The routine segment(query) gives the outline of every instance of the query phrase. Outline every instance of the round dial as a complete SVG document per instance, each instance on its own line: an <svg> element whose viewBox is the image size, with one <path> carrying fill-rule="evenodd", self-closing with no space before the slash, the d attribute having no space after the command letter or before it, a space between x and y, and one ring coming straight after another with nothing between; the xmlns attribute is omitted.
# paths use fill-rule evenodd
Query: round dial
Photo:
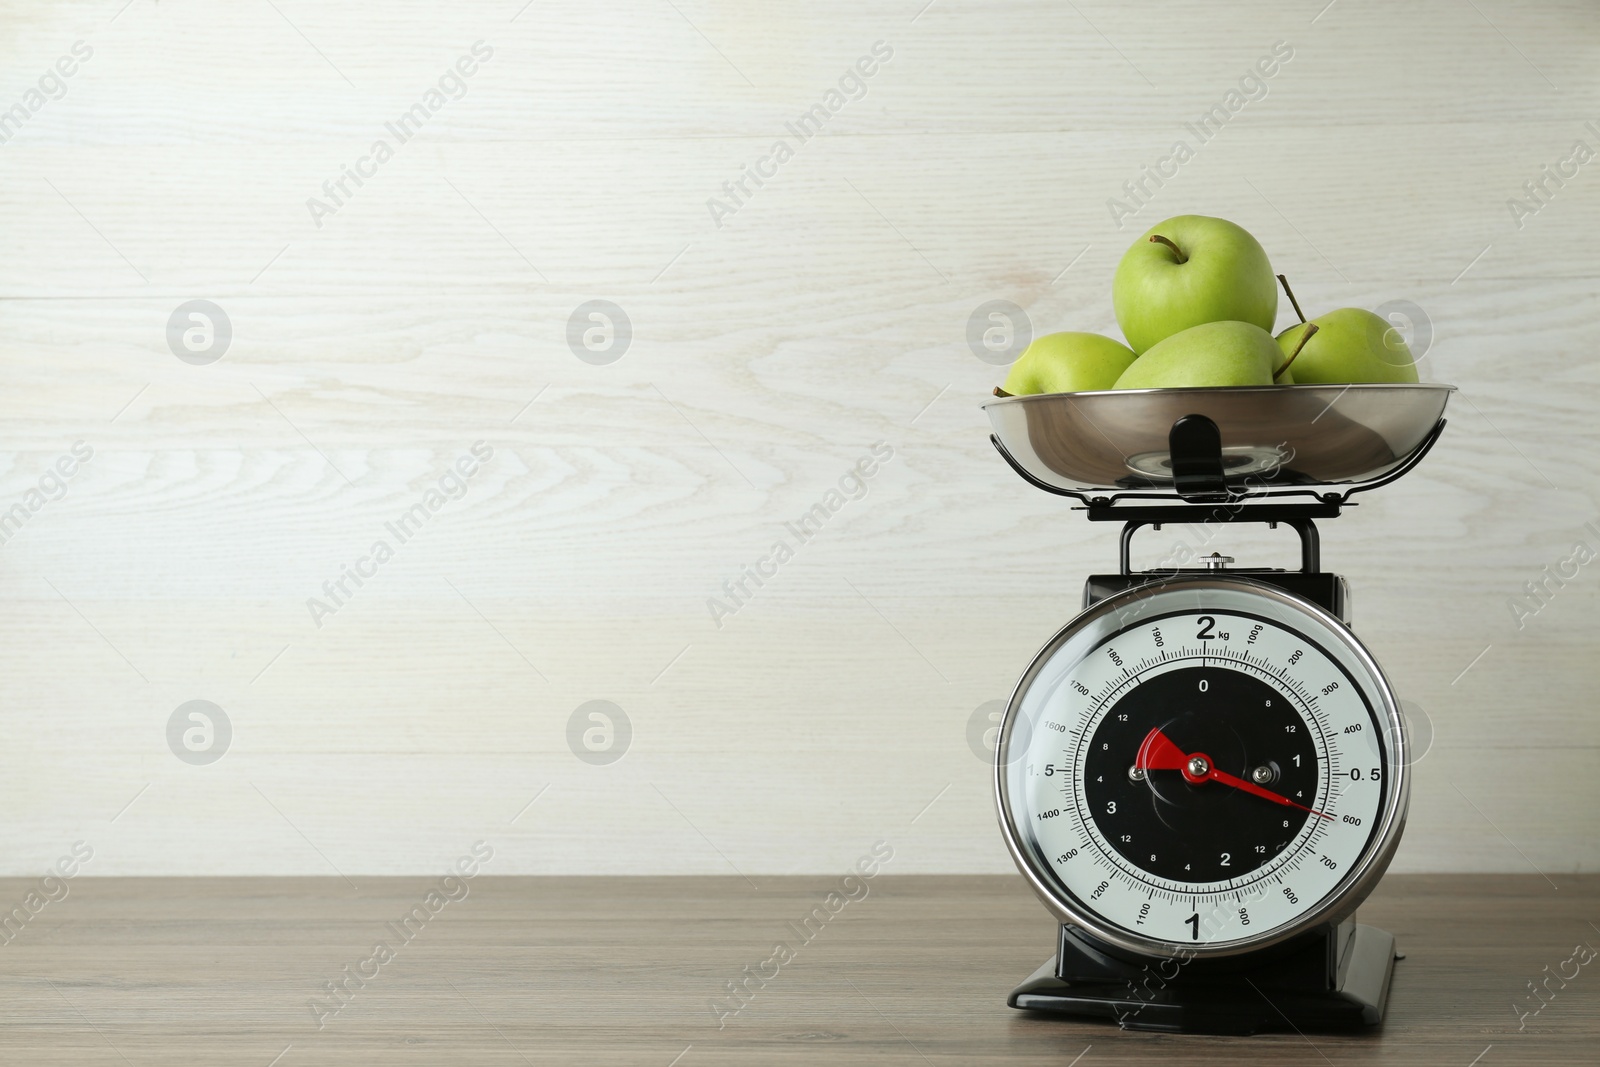
<svg viewBox="0 0 1600 1067"><path fill-rule="evenodd" d="M1247 578L1207 576L1164 581L1112 597L1072 621L1038 656L1011 699L996 752L1001 823L1015 859L1057 916L1114 945L1146 953L1217 955L1261 947L1352 911L1381 873L1398 841L1406 794L1403 723L1394 697L1375 662L1340 622L1306 601Z"/></svg>

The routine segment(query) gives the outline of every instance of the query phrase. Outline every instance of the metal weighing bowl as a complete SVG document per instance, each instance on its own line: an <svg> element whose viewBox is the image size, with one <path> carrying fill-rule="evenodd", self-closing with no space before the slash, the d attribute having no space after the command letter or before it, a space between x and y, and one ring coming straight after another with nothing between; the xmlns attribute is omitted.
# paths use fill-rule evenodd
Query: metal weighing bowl
<svg viewBox="0 0 1600 1067"><path fill-rule="evenodd" d="M1168 435L1175 420L1196 413L1214 421L1220 432L1225 473L1229 486L1279 486L1364 483L1374 481L1406 461L1425 441L1441 417L1454 386L1434 384L1348 384L1116 390L1019 396L992 400L984 404L996 437L1022 469L1049 487L1086 491L1171 487L1172 482Z"/></svg>

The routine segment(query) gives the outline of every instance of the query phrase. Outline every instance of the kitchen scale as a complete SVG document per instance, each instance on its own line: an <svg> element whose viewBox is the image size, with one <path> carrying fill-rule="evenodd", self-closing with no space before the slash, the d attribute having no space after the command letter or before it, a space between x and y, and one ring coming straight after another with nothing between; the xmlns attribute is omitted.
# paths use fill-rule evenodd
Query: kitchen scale
<svg viewBox="0 0 1600 1067"><path fill-rule="evenodd" d="M1088 577L1082 612L1051 638L1022 675L1001 722L995 756L995 788L1001 831L1020 870L1060 925L1056 953L1007 1000L1016 1009L1108 1020L1139 1030L1244 1034L1270 1030L1332 1031L1366 1028L1382 1021L1396 954L1393 935L1354 920L1396 851L1407 810L1410 756L1403 712L1377 661L1350 629L1350 599L1344 578L1321 570L1317 520L1338 517L1354 495L1393 482L1415 467L1439 438L1451 385L1357 384L1107 391L1010 397L985 403L997 451L1026 482L1076 500L1091 522L1122 522L1119 572ZM1129 545L1138 528L1240 522L1284 524L1300 535L1301 569L1233 568L1229 557L1183 553L1154 570L1133 571Z"/></svg>

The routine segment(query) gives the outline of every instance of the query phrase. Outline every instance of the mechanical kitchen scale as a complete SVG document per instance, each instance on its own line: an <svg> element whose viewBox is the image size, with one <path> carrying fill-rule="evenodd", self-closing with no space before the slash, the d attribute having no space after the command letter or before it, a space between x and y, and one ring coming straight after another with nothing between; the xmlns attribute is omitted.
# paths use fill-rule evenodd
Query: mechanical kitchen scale
<svg viewBox="0 0 1600 1067"><path fill-rule="evenodd" d="M996 796L1002 833L1019 869L1060 924L1056 954L1009 996L1014 1008L1115 1021L1131 1029L1244 1034L1265 1030L1355 1030L1381 1022L1396 955L1393 935L1355 922L1355 911L1383 874L1398 844L1407 809L1410 758L1403 712L1377 662L1352 631L1346 581L1321 569L1317 520L1337 517L1356 494L1393 482L1416 466L1441 435L1450 385L1358 384L1110 391L1009 397L986 403L996 449L1023 479L1045 491L1077 499L1091 522L1123 522L1119 572L1088 577L1083 610L1045 645L1021 677L1001 722L995 757ZM1229 568L1229 557L1192 554L1146 572L1130 569L1130 542L1141 526L1282 523L1301 537L1301 569Z"/></svg>

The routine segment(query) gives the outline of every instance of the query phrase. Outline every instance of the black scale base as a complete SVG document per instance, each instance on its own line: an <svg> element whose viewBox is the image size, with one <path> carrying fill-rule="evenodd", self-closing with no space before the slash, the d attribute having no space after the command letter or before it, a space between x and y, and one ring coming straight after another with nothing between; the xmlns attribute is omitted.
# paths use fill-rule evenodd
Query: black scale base
<svg viewBox="0 0 1600 1067"><path fill-rule="evenodd" d="M1244 957L1209 960L1148 959L1138 962L1112 954L1077 930L1062 926L1057 958L1046 963L1011 994L1007 1003L1016 1009L1114 1022L1127 1030L1244 1035L1267 1031L1335 1032L1359 1030L1378 1025L1383 1017L1395 959L1395 939L1385 931L1349 921L1320 928L1283 946Z"/></svg>

